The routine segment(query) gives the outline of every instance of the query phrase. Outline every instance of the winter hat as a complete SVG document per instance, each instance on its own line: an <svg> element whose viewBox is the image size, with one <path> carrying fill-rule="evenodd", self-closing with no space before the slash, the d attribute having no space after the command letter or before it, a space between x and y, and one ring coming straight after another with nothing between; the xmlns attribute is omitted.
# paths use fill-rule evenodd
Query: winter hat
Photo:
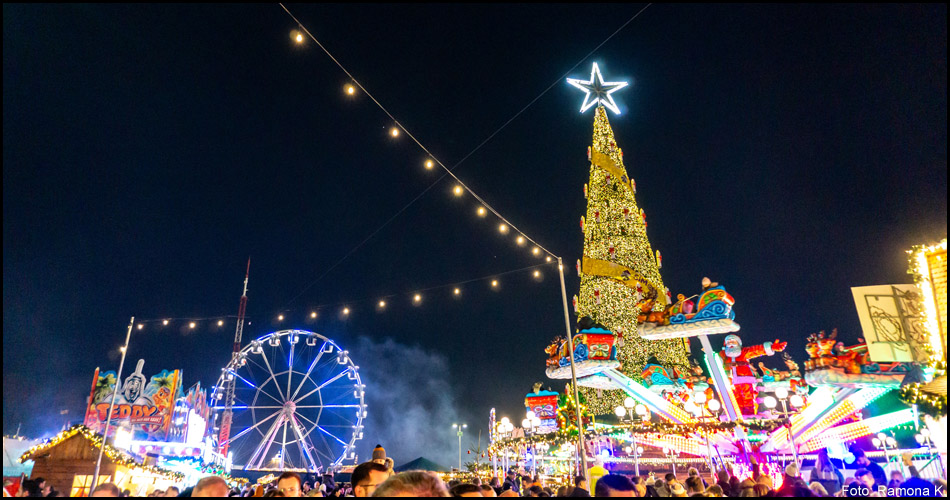
<svg viewBox="0 0 950 500"><path fill-rule="evenodd" d="M793 462L786 466L785 470L785 474L790 477L798 477L799 473L799 468L797 464Z"/></svg>
<svg viewBox="0 0 950 500"><path fill-rule="evenodd" d="M386 458L386 452L384 448L378 443L377 446L373 449L372 456L373 461L379 460L384 462Z"/></svg>
<svg viewBox="0 0 950 500"><path fill-rule="evenodd" d="M683 497L687 496L686 491L683 486L683 485L677 482L672 485L671 492L672 496L679 497Z"/></svg>
<svg viewBox="0 0 950 500"><path fill-rule="evenodd" d="M648 486L654 486L656 481L657 480L653 477L651 476L646 479L645 484Z"/></svg>

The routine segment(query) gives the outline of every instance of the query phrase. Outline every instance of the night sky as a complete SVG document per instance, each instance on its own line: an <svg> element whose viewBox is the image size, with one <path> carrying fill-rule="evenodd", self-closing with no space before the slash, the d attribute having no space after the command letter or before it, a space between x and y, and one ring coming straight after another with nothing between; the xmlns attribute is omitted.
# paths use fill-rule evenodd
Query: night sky
<svg viewBox="0 0 950 500"><path fill-rule="evenodd" d="M539 283L527 272L503 273L544 262L497 231L497 218L477 218L472 196L454 197L446 177L388 224L374 232L442 175L421 167L427 155L406 137L388 137L392 121L364 94L345 96L346 75L312 41L298 47L289 36L296 23L277 5L3 5L3 431L40 437L81 416L94 369L115 370L128 319L232 317L223 329L206 319L195 330L152 323L133 335L129 359L146 358L146 374L181 367L187 384L212 385L229 357L246 259L251 258L247 340L282 327L313 328L350 349L366 378L373 420L360 455L380 441L399 464L422 454L451 463L456 444L449 425L460 419L485 430L490 407L520 422L523 397L537 381L563 391L563 383L544 377L545 345L565 331L556 268L547 266ZM745 343L788 339L790 352L801 362L807 333L837 327L847 343L861 335L850 287L909 282L906 249L947 235L947 5L652 5L586 60L585 56L645 5L353 5L292 6L291 11L358 80L443 163L452 168L553 83L551 88L453 171L520 229L565 260L568 297L578 292L574 262L579 257L593 113L577 113L584 95L564 82L561 75L587 79L596 60L607 81L628 80L633 85L614 94L624 113L609 117L649 222L648 238L663 255L662 277L673 293L696 294L704 275L722 283L737 300L736 311ZM499 291L482 281L466 283L460 300L451 299L451 287L425 291L422 306L410 304L415 291L488 276L500 279ZM376 313L375 301L393 293L387 313ZM397 421L408 407L420 409L411 422ZM337 318L344 303L354 311L345 322ZM405 362L394 364L384 352L399 354ZM314 307L321 312L314 324L306 316Z"/></svg>

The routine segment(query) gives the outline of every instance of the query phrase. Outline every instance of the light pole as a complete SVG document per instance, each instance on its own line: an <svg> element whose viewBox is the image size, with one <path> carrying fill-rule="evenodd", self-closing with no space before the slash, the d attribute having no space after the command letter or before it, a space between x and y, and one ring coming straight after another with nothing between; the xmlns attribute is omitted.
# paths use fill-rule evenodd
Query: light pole
<svg viewBox="0 0 950 500"><path fill-rule="evenodd" d="M628 417L627 421L632 425L636 421L634 415L637 415L638 420L643 420L648 410L643 404L639 404L632 398L628 396L624 399L623 406L619 406L615 408L615 413L622 423L625 421L624 416ZM632 446L633 451L642 450L638 445L635 432L631 429L630 435ZM639 468L638 457L639 453L635 453L634 458L635 474L639 477Z"/></svg>
<svg viewBox="0 0 950 500"><path fill-rule="evenodd" d="M672 472L675 477L676 473L675 461L676 457L676 450L671 448L663 447L662 452L668 457L672 457L671 460Z"/></svg>
<svg viewBox="0 0 950 500"><path fill-rule="evenodd" d="M877 434L877 436L872 439L872 443L874 446L883 450L885 459L885 471L890 465L890 460L888 452L888 446L896 447L896 441L893 437L889 436L882 432Z"/></svg>
<svg viewBox="0 0 950 500"><path fill-rule="evenodd" d="M461 446L461 439L463 435L463 429L467 428L467 424L463 424L453 423L453 429L457 429L458 443L458 463L459 461L458 472L461 473L462 471Z"/></svg>
<svg viewBox="0 0 950 500"><path fill-rule="evenodd" d="M120 388L120 383L124 362L126 355L132 329L134 322L134 315L130 320L124 345L120 348L121 354L121 358L119 367L107 417L103 435L103 441L97 459L92 485L90 491L94 490L97 485L100 470L103 451L105 447L113 411L117 394Z"/></svg>
<svg viewBox="0 0 950 500"><path fill-rule="evenodd" d="M526 436L530 435L534 435L535 431L541 424L540 418L537 417L534 411L527 411L526 417L522 422L522 426L525 432ZM532 459L533 475L537 475L537 463L536 450L533 442L532 441L531 446L533 461Z"/></svg>
<svg viewBox="0 0 950 500"><path fill-rule="evenodd" d="M543 442L536 447L541 453L542 460L541 473L542 474L538 476L542 479L542 486L543 484L543 476L544 472L543 465L543 458L546 454L550 448L550 446L547 442Z"/></svg>
<svg viewBox="0 0 950 500"><path fill-rule="evenodd" d="M800 395L796 394L789 396L788 390L784 388L778 388L775 392L775 397L770 396L766 396L763 401L766 407L771 411L777 411L776 407L779 401L782 403L782 410L778 411L784 419L791 413L788 407L789 403L793 408L800 408L804 406L804 400ZM791 447L792 447L793 455L796 465L801 466L797 451L797 447L790 427L786 426Z"/></svg>
<svg viewBox="0 0 950 500"><path fill-rule="evenodd" d="M935 458L932 447L935 443L931 437L930 429L923 427L918 434L915 435L915 439L918 443L927 447L928 465L933 461L936 460L940 477L944 478L944 472L941 455L937 453Z"/></svg>
<svg viewBox="0 0 950 500"><path fill-rule="evenodd" d="M686 409L691 412L702 421L706 420L705 406L707 402L705 392L696 392L693 396L691 401L687 402ZM705 432L705 440L707 448L708 464L711 472L715 475L716 468L712 453L712 449L709 438L709 431ZM712 400L710 403L714 401L718 404L718 401Z"/></svg>
<svg viewBox="0 0 950 500"><path fill-rule="evenodd" d="M497 432L504 438L509 437L513 431L514 427L510 422L509 417L503 417L497 425ZM503 465L505 476L509 469L509 460L508 447L506 443L504 447Z"/></svg>

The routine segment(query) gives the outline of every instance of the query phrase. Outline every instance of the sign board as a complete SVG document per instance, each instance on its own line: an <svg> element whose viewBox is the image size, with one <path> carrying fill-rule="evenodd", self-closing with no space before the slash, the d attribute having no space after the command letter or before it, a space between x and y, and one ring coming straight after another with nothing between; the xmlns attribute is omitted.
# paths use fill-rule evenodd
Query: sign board
<svg viewBox="0 0 950 500"><path fill-rule="evenodd" d="M852 287L852 291L870 359L876 363L899 362L927 362L928 356L921 346L928 344L928 336L923 320L922 304L918 287L910 284Z"/></svg>

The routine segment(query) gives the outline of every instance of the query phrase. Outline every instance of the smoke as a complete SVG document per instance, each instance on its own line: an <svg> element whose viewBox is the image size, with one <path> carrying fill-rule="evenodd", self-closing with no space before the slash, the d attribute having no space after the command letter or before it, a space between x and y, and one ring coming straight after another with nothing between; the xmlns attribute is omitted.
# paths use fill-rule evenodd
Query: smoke
<svg viewBox="0 0 950 500"><path fill-rule="evenodd" d="M376 444L381 444L397 466L422 456L448 468L457 463L458 441L451 427L458 417L451 385L448 360L444 355L427 351L418 346L404 346L388 338L380 343L361 336L355 347L349 350L358 366L362 382L366 387L366 400L368 416L364 421L364 439L357 442L358 462L369 460Z"/></svg>

